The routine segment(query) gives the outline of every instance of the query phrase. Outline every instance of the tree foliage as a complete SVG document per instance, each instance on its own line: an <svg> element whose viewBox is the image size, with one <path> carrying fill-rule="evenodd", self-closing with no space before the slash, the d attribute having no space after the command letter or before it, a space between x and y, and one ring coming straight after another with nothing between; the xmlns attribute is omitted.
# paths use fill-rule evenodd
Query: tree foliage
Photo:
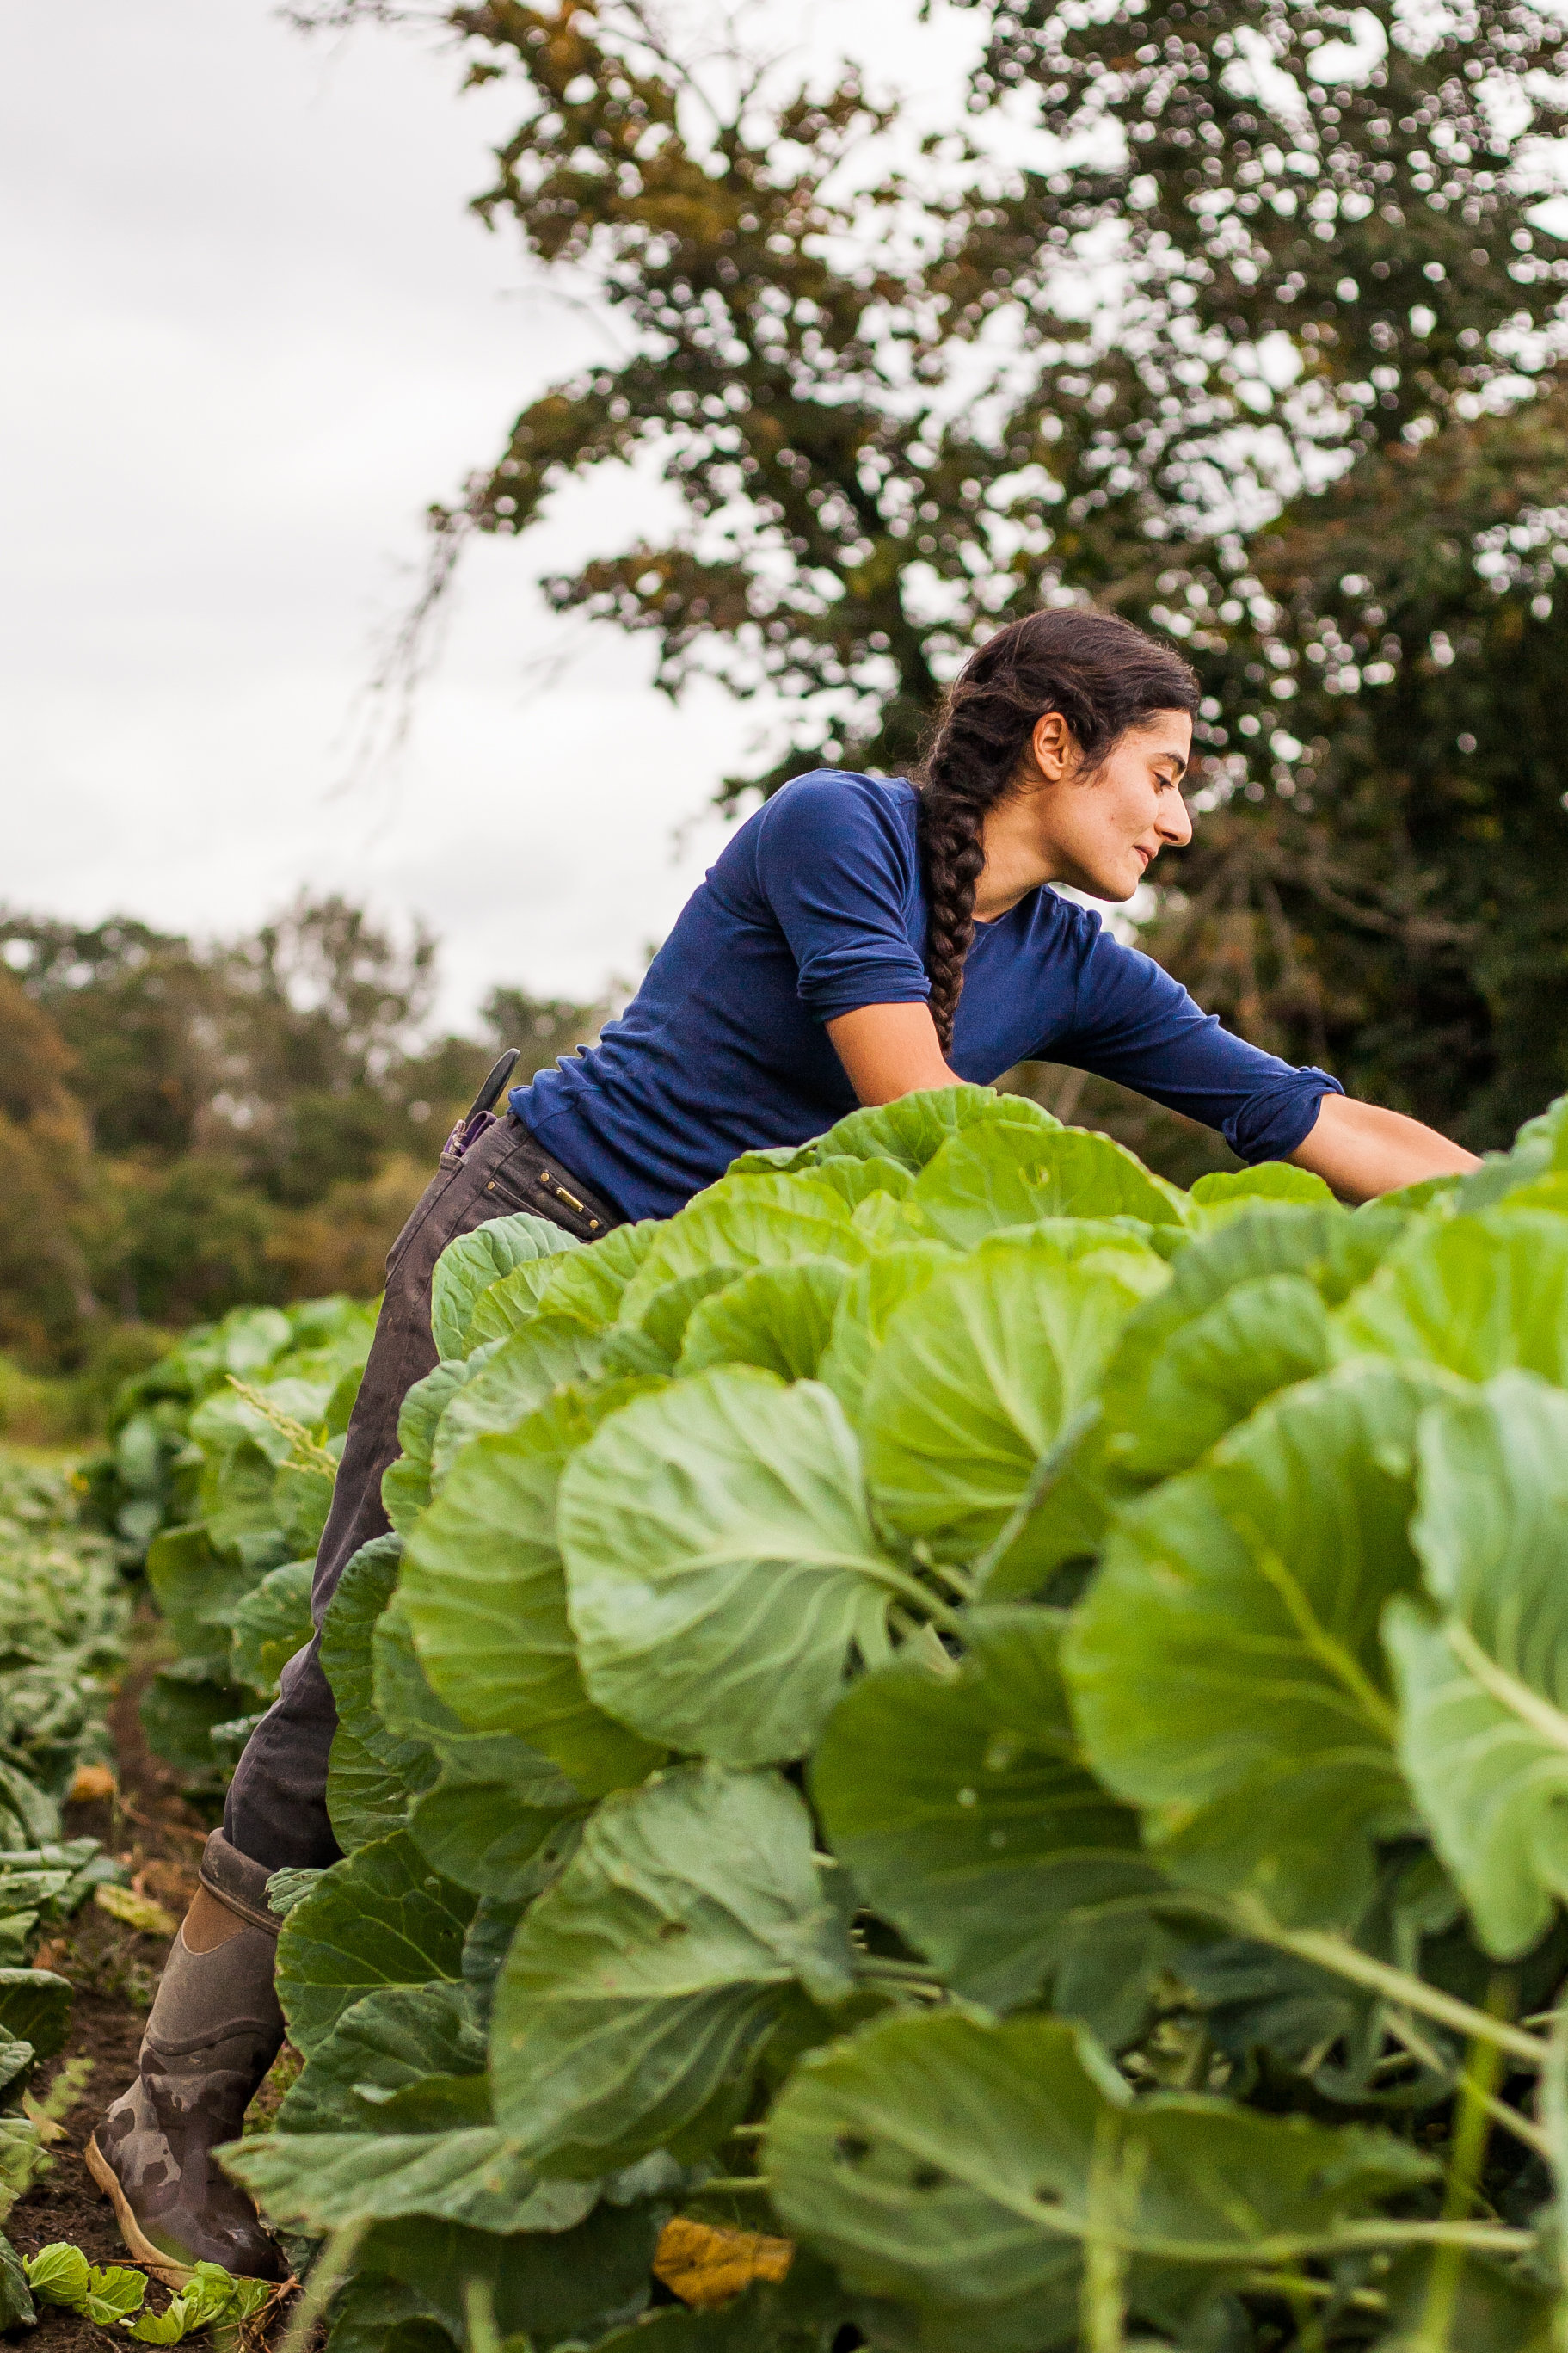
<svg viewBox="0 0 1568 2353"><path fill-rule="evenodd" d="M443 1135L468 1104L500 1045L519 1045L524 1078L591 1037L605 1010L498 987L484 1003L479 1038L429 1034L437 948L421 930L405 943L342 897L302 898L252 934L201 944L123 917L89 926L16 913L0 915L0 1197L6 1242L0 1242L0 1343L41 1360L78 1357L106 1315L177 1324L256 1300L278 1302L341 1288L373 1296L387 1245L426 1179Z"/></svg>
<svg viewBox="0 0 1568 2353"><path fill-rule="evenodd" d="M699 671L770 704L772 736L759 765L722 792L765 791L816 762L907 766L942 680L995 624L1052 598L1096 599L1180 640L1204 674L1204 824L1149 943L1244 1032L1489 1144L1565 1072L1554 1005L1564 962L1563 765L1543 699L1563 651L1553 598L1564 432L1556 370L1563 263L1532 214L1543 189L1537 146L1563 122L1561 22L1526 0L1481 0L1440 16L1295 0L1173 0L1085 12L1051 0L968 0L984 57L950 121L921 132L849 63L824 86L748 62L705 23L678 42L637 0L506 4L432 11L464 46L471 80L515 82L521 118L477 209L514 224L534 261L601 308L620 354L552 385L522 408L500 458L436 515L438 574L468 532L525 533L564 484L610 464L657 475L673 495L671 525L546 582L552 601L652 639L658 684L675 695ZM307 23L410 14L386 0L340 0L295 12Z"/></svg>

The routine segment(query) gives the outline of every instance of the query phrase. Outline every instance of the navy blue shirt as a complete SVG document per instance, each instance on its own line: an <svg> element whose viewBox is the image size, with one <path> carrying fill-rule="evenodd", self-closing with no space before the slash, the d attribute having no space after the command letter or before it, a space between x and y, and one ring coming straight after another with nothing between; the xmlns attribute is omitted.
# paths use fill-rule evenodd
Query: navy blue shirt
<svg viewBox="0 0 1568 2353"><path fill-rule="evenodd" d="M931 990L921 956L929 921L917 844L917 795L908 783L824 769L790 782L739 828L684 909L624 1018L607 1025L597 1043L511 1092L510 1103L538 1141L630 1219L672 1214L746 1149L805 1142L856 1107L857 1097L823 1024L861 1006L925 1001ZM1292 1067L1228 1033L1151 958L1117 942L1097 914L1041 886L996 920L977 925L956 1016L951 1065L963 1080L988 1084L1022 1060L1053 1060L1116 1081L1219 1131L1247 1163L1287 1156L1311 1129L1323 1094L1342 1092L1324 1071Z"/></svg>

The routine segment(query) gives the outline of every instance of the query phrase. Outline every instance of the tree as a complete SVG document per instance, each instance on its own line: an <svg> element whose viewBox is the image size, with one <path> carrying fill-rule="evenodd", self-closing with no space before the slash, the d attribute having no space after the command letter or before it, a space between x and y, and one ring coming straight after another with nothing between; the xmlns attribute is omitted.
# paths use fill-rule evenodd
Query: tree
<svg viewBox="0 0 1568 2353"><path fill-rule="evenodd" d="M1302 5L1185 7L1177 3L1131 26L1126 14L1090 26L1043 5L997 12L988 76L1038 91L1044 128L1069 144L1102 119L1121 126L1123 158L1098 185L1082 174L1016 190L1005 233L1058 248L1115 225L1129 276L1115 342L1088 384L1048 351L1035 396L1042 428L1082 387L1098 413L1087 446L1100 480L1061 503L1095 548L1089 586L1137 618L1181 638L1205 677L1210 814L1184 865L1184 905L1171 906L1149 943L1247 1032L1296 1057L1331 1060L1355 1085L1490 1145L1568 1081L1558 1007L1565 967L1563 766L1544 693L1564 650L1550 590L1565 418L1554 363L1564 265L1529 222L1528 138L1560 125L1563 26L1531 8L1485 5L1430 29L1388 7L1357 14L1379 27L1380 61L1334 52L1350 12ZM1242 398L1268 427L1236 438Z"/></svg>
<svg viewBox="0 0 1568 2353"><path fill-rule="evenodd" d="M431 1174L442 1137L469 1104L500 1045L519 1044L525 1076L594 1035L605 1011L498 987L485 1004L482 1037L429 1035L437 950L421 931L404 943L342 898L301 899L254 934L202 946L121 917L89 927L15 913L0 915L0 1343L43 1362L72 1359L103 1315L177 1324L216 1314L244 1301L279 1301L340 1288L374 1295L387 1247Z"/></svg>
<svg viewBox="0 0 1568 2353"><path fill-rule="evenodd" d="M524 533L563 483L612 462L655 466L683 502L684 524L546 583L552 600L654 639L658 683L673 695L700 670L746 697L769 688L785 742L725 792L765 791L819 760L907 766L943 678L995 624L1049 598L1096 599L1179 638L1205 675L1205 827L1150 943L1252 1035L1298 1054L1332 1054L1350 1081L1493 1142L1568 1073L1540 1011L1556 981L1564 851L1553 812L1562 786L1538 699L1556 640L1536 572L1550 563L1556 324L1563 268L1530 221L1529 142L1560 125L1563 26L1523 0L1480 0L1442 18L1299 0L1180 0L1089 12L1047 0L972 0L991 41L964 114L896 170L897 109L847 68L830 90L794 87L710 43L677 49L637 0L441 9L472 79L514 79L522 115L477 207L613 314L627 353L555 385L522 409L500 459L436 514L435 593L468 533ZM1021 168L986 157L987 124L1001 98L1034 107L1038 149ZM331 0L301 22L401 16L390 0ZM1444 646L1479 683L1458 732ZM1501 694L1487 632L1521 649Z"/></svg>
<svg viewBox="0 0 1568 2353"><path fill-rule="evenodd" d="M498 987L489 993L481 1009L481 1018L499 1050L517 1046L521 1056L512 1082L520 1085L591 1041L610 1012L607 1005L583 1006L564 999L536 999L515 987Z"/></svg>
<svg viewBox="0 0 1568 2353"><path fill-rule="evenodd" d="M86 1144L85 1128L72 1094L74 1059L54 1021L27 997L8 971L0 970L0 1345L38 1356L56 1351L95 1309L79 1232Z"/></svg>
<svg viewBox="0 0 1568 2353"><path fill-rule="evenodd" d="M179 1154L192 1147L198 1116L215 1086L211 1040L216 998L212 977L186 940L124 917L89 927L18 913L0 914L0 954L32 1001L49 1014L68 1050L95 1147L108 1153Z"/></svg>

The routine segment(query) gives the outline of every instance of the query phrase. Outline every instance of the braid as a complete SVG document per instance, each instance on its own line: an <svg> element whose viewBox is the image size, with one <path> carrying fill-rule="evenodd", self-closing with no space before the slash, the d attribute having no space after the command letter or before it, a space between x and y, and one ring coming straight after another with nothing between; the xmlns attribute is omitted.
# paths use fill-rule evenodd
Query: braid
<svg viewBox="0 0 1568 2353"><path fill-rule="evenodd" d="M973 938L973 901L984 861L982 830L984 811L953 796L922 797L921 843L930 908L927 962L931 981L930 1006L944 1055L952 1051L953 1024L968 953Z"/></svg>
<svg viewBox="0 0 1568 2353"><path fill-rule="evenodd" d="M1063 716L1085 764L1097 765L1127 731L1160 710L1196 711L1199 691L1194 674L1182 658L1113 615L1068 608L1037 613L998 630L969 660L948 691L918 777L920 848L929 910L926 963L931 983L930 1008L944 1054L952 1055L953 1026L974 929L973 902L984 863L983 830L986 815L1014 789L1036 723L1053 711Z"/></svg>

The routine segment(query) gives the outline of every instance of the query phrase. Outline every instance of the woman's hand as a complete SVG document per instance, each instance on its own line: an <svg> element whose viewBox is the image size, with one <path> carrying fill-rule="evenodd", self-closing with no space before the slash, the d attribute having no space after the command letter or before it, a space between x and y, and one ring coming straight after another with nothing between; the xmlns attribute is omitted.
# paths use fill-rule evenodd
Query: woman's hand
<svg viewBox="0 0 1568 2353"><path fill-rule="evenodd" d="M826 1029L862 1105L879 1105L916 1091L940 1089L962 1083L945 1061L931 1015L924 1002L867 1006L827 1021Z"/></svg>
<svg viewBox="0 0 1568 2353"><path fill-rule="evenodd" d="M1289 1156L1291 1163L1322 1176L1339 1196L1362 1202L1430 1176L1472 1171L1481 1165L1477 1157L1426 1125L1405 1115L1363 1102L1331 1094L1322 1099L1316 1122L1306 1138Z"/></svg>

